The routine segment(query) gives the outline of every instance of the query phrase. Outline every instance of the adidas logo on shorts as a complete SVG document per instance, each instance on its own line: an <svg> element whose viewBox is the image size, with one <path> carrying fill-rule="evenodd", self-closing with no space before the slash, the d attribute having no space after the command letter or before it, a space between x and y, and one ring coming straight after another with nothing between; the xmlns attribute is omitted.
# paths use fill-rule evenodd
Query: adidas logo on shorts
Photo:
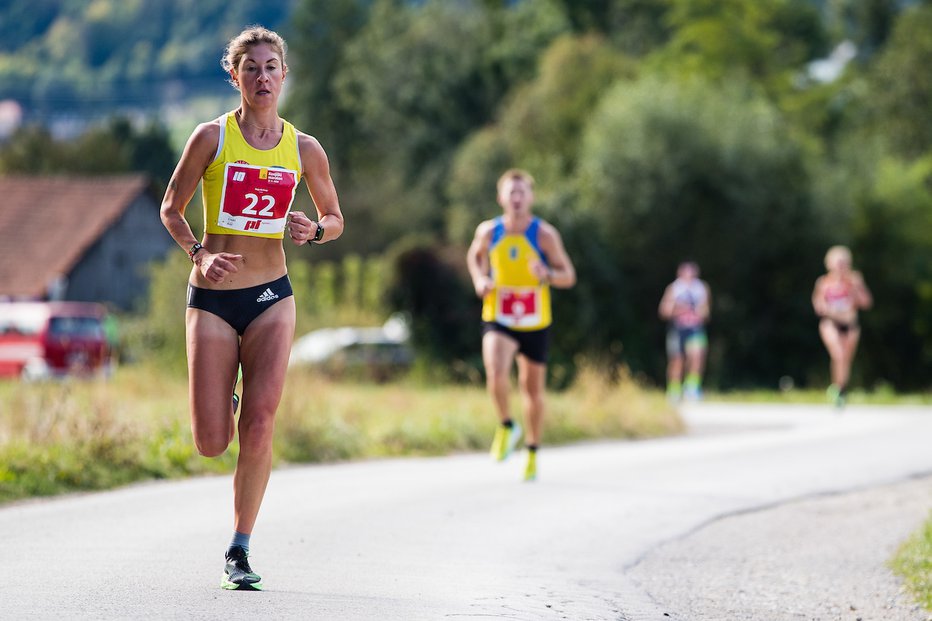
<svg viewBox="0 0 932 621"><path fill-rule="evenodd" d="M273 293L271 289L267 288L257 299L257 302L261 303L263 302L267 302L280 298L277 294Z"/></svg>

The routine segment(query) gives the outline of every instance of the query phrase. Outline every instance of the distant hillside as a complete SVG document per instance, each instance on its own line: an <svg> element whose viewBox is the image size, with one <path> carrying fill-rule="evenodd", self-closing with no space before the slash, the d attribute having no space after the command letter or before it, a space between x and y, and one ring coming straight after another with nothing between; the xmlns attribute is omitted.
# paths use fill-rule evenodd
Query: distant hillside
<svg viewBox="0 0 932 621"><path fill-rule="evenodd" d="M62 114L94 117L120 110L150 109L207 95L230 94L219 61L226 42L248 24L257 23L287 33L288 20L297 0L231 2L222 0L9 0L0 4L0 100L13 99L22 106L25 121L47 121Z"/></svg>

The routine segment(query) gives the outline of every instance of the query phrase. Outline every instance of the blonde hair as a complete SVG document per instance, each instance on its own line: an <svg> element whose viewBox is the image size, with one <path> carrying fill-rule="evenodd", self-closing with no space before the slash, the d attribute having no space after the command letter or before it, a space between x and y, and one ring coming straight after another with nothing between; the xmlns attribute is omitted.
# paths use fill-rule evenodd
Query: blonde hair
<svg viewBox="0 0 932 621"><path fill-rule="evenodd" d="M260 25L252 25L243 30L240 34L231 39L225 49L221 62L222 67L228 74L232 71L238 70L240 61L250 48L262 44L268 44L279 56L283 66L287 66L285 60L287 46L284 40L279 34ZM229 81L235 87L239 87L231 77Z"/></svg>
<svg viewBox="0 0 932 621"><path fill-rule="evenodd" d="M826 269L831 270L833 265L837 259L844 259L850 266L852 262L852 258L851 251L846 246L840 245L830 247L825 256L824 261Z"/></svg>
<svg viewBox="0 0 932 621"><path fill-rule="evenodd" d="M522 169L512 168L503 173L498 180L496 186L498 191L500 192L504 183L509 180L515 179L524 181L532 190L534 187L534 178L530 173Z"/></svg>

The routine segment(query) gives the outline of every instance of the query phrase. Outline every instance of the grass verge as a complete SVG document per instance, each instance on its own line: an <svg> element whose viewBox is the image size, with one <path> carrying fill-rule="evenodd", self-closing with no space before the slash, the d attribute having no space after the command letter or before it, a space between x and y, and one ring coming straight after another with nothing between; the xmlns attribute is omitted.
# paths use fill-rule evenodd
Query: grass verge
<svg viewBox="0 0 932 621"><path fill-rule="evenodd" d="M237 442L220 458L208 459L198 456L190 435L186 380L148 367L129 367L121 369L108 381L36 383L0 382L0 502L72 491L105 489L139 480L169 478L231 471L236 463ZM290 372L276 419L275 462L306 463L407 455L434 455L486 449L496 425L489 398L482 387L443 385L334 383L306 370ZM660 393L644 391L627 377L611 382L594 371L583 371L570 390L549 394L543 441L551 445L592 438L644 438L682 432L682 422ZM516 394L513 411L520 411Z"/></svg>
<svg viewBox="0 0 932 621"><path fill-rule="evenodd" d="M891 562L891 566L895 572L903 578L907 586L919 603L928 611L932 612L932 513L924 525L911 536L900 548Z"/></svg>

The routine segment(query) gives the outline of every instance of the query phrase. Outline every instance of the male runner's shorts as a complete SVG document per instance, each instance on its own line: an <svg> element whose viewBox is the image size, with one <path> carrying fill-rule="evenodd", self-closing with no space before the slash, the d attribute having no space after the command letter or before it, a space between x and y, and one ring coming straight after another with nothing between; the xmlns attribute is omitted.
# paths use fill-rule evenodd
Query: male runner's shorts
<svg viewBox="0 0 932 621"><path fill-rule="evenodd" d="M671 326L667 333L666 348L669 356L681 356L685 354L687 350L706 347L708 342L705 330L703 326L683 327Z"/></svg>
<svg viewBox="0 0 932 621"><path fill-rule="evenodd" d="M547 364L549 345L549 326L540 330L526 331L518 331L510 329L495 322L483 321L482 330L483 335L492 331L504 334L518 343L518 353L537 363Z"/></svg>
<svg viewBox="0 0 932 621"><path fill-rule="evenodd" d="M227 290L205 289L188 284L187 307L207 311L222 318L242 336L251 322L278 301L293 295L292 287L287 274L274 281L247 288Z"/></svg>

